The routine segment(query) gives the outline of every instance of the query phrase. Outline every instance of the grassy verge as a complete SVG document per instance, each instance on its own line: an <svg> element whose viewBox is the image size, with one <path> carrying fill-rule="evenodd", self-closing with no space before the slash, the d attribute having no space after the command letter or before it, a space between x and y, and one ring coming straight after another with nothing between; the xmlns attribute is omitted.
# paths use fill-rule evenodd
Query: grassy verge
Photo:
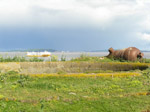
<svg viewBox="0 0 150 112"><path fill-rule="evenodd" d="M22 75L15 72L10 72L0 75L0 112L84 112L82 111L91 112L141 112L150 109L150 98L149 94L150 88L150 74L149 69L145 71L141 71L142 75L138 76L134 76L130 77L130 75L126 77L77 77L79 78L73 77L63 76L63 74L58 74L62 77L55 76L37 77L39 76Z"/></svg>

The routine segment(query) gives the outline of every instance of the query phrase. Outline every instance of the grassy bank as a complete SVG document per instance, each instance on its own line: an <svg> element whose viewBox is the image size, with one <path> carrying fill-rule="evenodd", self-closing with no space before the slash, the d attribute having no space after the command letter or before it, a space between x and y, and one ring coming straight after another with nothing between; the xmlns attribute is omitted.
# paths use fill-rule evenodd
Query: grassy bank
<svg viewBox="0 0 150 112"><path fill-rule="evenodd" d="M0 75L0 112L85 112L83 111L90 112L141 112L150 109L150 96L149 98L150 92L150 73L148 69L144 71L139 71L140 75L136 75L137 71L134 75L129 75L125 77L77 77L63 76L63 74L58 74L62 77L56 76L51 76L51 75L44 77L33 76L27 75L23 75L13 72L4 73ZM93 75L95 74L90 74Z"/></svg>
<svg viewBox="0 0 150 112"><path fill-rule="evenodd" d="M120 71L140 70L144 70L148 68L149 66L149 64L143 63L139 63L117 62L94 62L89 61L85 62L6 62L0 63L0 72L5 72L10 71L12 70L17 71L21 73L30 74L35 74L52 73L101 73L105 72L105 73L109 72Z"/></svg>

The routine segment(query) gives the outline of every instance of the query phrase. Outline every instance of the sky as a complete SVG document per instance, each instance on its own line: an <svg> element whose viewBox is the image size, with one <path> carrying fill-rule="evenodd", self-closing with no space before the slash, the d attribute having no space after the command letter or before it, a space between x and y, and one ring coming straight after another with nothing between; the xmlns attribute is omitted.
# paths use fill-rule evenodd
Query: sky
<svg viewBox="0 0 150 112"><path fill-rule="evenodd" d="M142 50L150 50L150 0L0 0L0 50L23 49L42 48L46 48L59 50L66 51L83 51L102 50L106 50L112 47L115 49L120 49L133 46L138 48Z"/></svg>

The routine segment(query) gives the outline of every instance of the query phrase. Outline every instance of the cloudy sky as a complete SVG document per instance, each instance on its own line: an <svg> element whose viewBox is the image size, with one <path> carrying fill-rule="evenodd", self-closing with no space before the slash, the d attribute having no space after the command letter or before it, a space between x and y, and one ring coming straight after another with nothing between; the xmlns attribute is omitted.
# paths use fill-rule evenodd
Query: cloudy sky
<svg viewBox="0 0 150 112"><path fill-rule="evenodd" d="M107 49L110 47L117 49L133 46L137 47L143 50L150 50L150 0L0 0L0 50L9 49L47 48L59 50L76 51L87 50L87 51L94 50L100 50Z"/></svg>

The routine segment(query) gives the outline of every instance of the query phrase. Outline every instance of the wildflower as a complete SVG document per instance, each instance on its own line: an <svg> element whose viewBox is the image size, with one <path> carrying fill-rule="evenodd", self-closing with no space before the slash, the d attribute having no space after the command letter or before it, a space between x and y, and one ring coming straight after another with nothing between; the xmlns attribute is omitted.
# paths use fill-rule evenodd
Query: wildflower
<svg viewBox="0 0 150 112"><path fill-rule="evenodd" d="M140 73L132 72L133 73L129 72L122 72L118 73L104 73L92 74L94 73L88 74L83 73L75 74L60 74L62 75L58 74L32 74L29 76L42 78L45 77L59 77L57 76L62 77L124 77L133 76L137 76L142 75Z"/></svg>

